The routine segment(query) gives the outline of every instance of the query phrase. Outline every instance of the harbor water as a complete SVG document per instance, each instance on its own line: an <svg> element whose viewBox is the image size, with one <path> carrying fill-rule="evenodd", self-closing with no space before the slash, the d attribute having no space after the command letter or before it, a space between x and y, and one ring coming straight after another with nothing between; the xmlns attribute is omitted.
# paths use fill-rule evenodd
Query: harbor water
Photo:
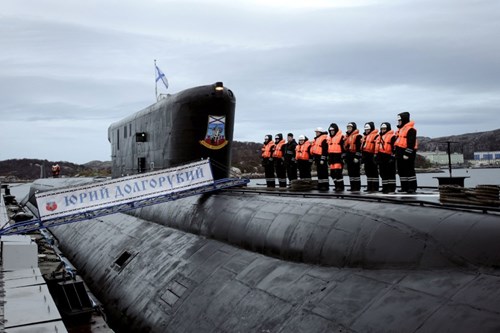
<svg viewBox="0 0 500 333"><path fill-rule="evenodd" d="M500 185L500 168L465 168L461 169L452 169L452 177L469 177L464 179L464 187L471 188L475 187L478 185ZM419 187L435 187L439 186L437 177L445 177L449 176L449 171L446 169L441 172L421 173L417 173L417 182ZM265 179L252 179L249 184L249 186L265 186ZM367 181L365 175L361 175L361 181L362 185L366 185ZM344 175L344 181L347 186L349 183L349 177ZM397 186L400 186L399 177L396 175ZM332 185L332 181L330 178L330 184ZM314 176L313 179L317 179Z"/></svg>
<svg viewBox="0 0 500 333"><path fill-rule="evenodd" d="M500 185L500 168L491 168L477 169L470 168L466 169L452 169L452 177L469 177L464 179L464 187L474 187L478 185ZM417 173L417 180L418 186L438 186L438 180L434 177L445 177L449 176L449 172L447 169L443 172L433 173Z"/></svg>

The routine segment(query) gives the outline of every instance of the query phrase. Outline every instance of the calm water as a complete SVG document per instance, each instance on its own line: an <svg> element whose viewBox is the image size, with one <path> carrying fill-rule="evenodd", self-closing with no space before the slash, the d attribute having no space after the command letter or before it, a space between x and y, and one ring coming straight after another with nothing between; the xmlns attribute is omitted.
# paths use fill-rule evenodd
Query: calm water
<svg viewBox="0 0 500 333"><path fill-rule="evenodd" d="M487 184L490 185L500 185L500 168L491 168L487 169L452 169L452 176L458 176L471 177L465 179L464 186L467 187L474 187L477 185ZM438 186L437 179L432 177L441 177L450 176L447 168L446 171L442 173L417 174L417 181L419 186Z"/></svg>
<svg viewBox="0 0 500 333"><path fill-rule="evenodd" d="M500 185L500 168L491 168L487 169L452 169L452 176L458 176L471 177L465 179L464 186L467 187L474 187L477 185L487 184L492 185ZM433 177L445 177L450 175L447 169L443 172L431 173L417 173L417 180L418 186L433 187L438 187L438 180ZM249 185L251 186L260 185L265 185L265 179L252 179ZM366 185L366 178L363 174L361 177L362 185ZM344 180L346 184L350 184L347 176L344 176ZM400 185L398 176L396 178L398 187ZM333 183L331 179L329 183Z"/></svg>

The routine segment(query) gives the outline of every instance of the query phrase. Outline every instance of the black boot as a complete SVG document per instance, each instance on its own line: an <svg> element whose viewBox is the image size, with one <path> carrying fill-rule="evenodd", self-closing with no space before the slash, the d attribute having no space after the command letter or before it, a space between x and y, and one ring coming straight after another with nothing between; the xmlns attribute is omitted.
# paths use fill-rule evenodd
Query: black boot
<svg viewBox="0 0 500 333"><path fill-rule="evenodd" d="M344 191L344 183L343 179L339 180L335 180L335 191L338 192Z"/></svg>
<svg viewBox="0 0 500 333"><path fill-rule="evenodd" d="M329 191L329 183L318 183L318 190L321 191Z"/></svg>
<svg viewBox="0 0 500 333"><path fill-rule="evenodd" d="M352 180L351 185L350 191L354 191L358 192L360 191L361 183L358 181L353 181Z"/></svg>
<svg viewBox="0 0 500 333"><path fill-rule="evenodd" d="M408 190L408 182L406 181L401 181L401 188L397 191L400 192L407 192Z"/></svg>

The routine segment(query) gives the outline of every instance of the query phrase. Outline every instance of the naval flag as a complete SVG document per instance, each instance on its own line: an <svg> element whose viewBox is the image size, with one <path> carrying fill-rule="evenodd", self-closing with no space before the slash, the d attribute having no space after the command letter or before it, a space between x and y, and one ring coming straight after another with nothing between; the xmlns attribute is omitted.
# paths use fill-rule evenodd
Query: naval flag
<svg viewBox="0 0 500 333"><path fill-rule="evenodd" d="M160 70L158 66L155 65L157 73L156 80L156 84L160 79L164 84L165 86L168 90L168 81L164 73Z"/></svg>

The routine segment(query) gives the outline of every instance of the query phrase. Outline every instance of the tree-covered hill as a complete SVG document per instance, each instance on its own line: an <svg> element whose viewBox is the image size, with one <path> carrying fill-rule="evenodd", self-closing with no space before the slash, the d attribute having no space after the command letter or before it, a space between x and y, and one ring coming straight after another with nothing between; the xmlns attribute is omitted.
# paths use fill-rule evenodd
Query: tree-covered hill
<svg viewBox="0 0 500 333"><path fill-rule="evenodd" d="M419 151L436 151L434 150L446 151L447 147L447 141L451 142L450 147L451 152L464 153L464 159L468 160L473 159L474 152L495 151L500 151L500 129L491 131L481 132L435 138L420 137L418 138L419 144Z"/></svg>
<svg viewBox="0 0 500 333"><path fill-rule="evenodd" d="M61 168L61 176L71 177L80 176L109 176L111 173L111 161L93 161L80 165L74 163L63 161L53 161L34 159L10 159L8 160L0 161L0 177L15 180L33 180L42 177L50 177L52 165L58 163ZM447 146L446 142L451 140L451 152L463 153L466 160L473 159L473 153L481 151L500 151L500 129L490 131L435 138L418 137L419 145L419 151L436 151L434 150L446 151ZM260 156L261 152L262 143L234 141L232 147L232 166L240 169L243 174L249 175L253 173L262 173L261 160ZM424 158L417 159L417 163L425 163Z"/></svg>
<svg viewBox="0 0 500 333"><path fill-rule="evenodd" d="M77 164L65 161L52 161L36 159L10 159L8 160L0 161L0 177L9 180L31 180L40 178L51 177L52 175L51 169L53 165L58 164L61 170L60 173L61 176L72 177L83 176L87 177L108 176L111 174L111 162L92 161L82 165Z"/></svg>

